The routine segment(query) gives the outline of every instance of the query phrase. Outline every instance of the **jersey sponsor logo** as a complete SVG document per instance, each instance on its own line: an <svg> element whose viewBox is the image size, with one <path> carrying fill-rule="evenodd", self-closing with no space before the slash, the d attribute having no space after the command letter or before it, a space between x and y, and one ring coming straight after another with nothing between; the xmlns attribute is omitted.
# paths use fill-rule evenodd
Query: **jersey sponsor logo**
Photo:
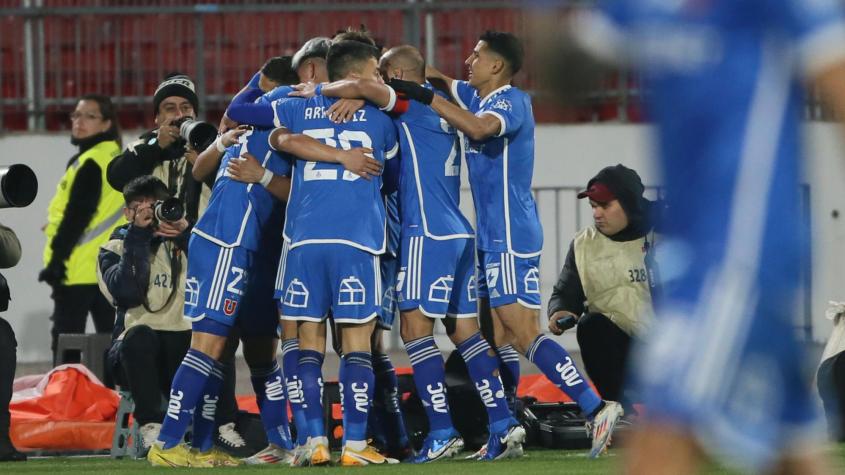
<svg viewBox="0 0 845 475"><path fill-rule="evenodd" d="M499 263L491 263L486 265L485 273L486 283L488 288L491 289L496 288L500 274Z"/></svg>
<svg viewBox="0 0 845 475"><path fill-rule="evenodd" d="M523 281L526 294L527 293L531 293L540 294L540 288L539 275L537 267L532 267L528 271L525 276Z"/></svg>
<svg viewBox="0 0 845 475"><path fill-rule="evenodd" d="M351 276L350 277L343 279L340 284L338 299L338 305L363 305L366 300L366 289L360 280L357 277Z"/></svg>
<svg viewBox="0 0 845 475"><path fill-rule="evenodd" d="M368 392L369 387L367 383L361 383L355 382L350 385L353 395L356 410L363 413L367 413L369 408L370 402Z"/></svg>
<svg viewBox="0 0 845 475"><path fill-rule="evenodd" d="M236 313L237 305L237 301L232 299L226 298L223 307L223 311L226 316L231 316Z"/></svg>
<svg viewBox="0 0 845 475"><path fill-rule="evenodd" d="M215 421L216 408L218 400L218 397L212 397L208 395L204 395L203 400L202 406L201 417L207 420L211 421Z"/></svg>
<svg viewBox="0 0 845 475"><path fill-rule="evenodd" d="M277 376L272 380L266 381L264 386L265 388L265 396L267 400L274 401L280 401L284 400L284 388L281 376Z"/></svg>
<svg viewBox="0 0 845 475"><path fill-rule="evenodd" d="M435 412L444 413L444 414L448 413L447 396L447 390L442 382L439 382L435 385L427 385L426 389L428 393L431 406Z"/></svg>
<svg viewBox="0 0 845 475"><path fill-rule="evenodd" d="M177 391L171 390L170 395L169 402L168 400L167 417L168 417L174 420L178 420L181 409L181 402L184 396L183 391Z"/></svg>
<svg viewBox="0 0 845 475"><path fill-rule="evenodd" d="M195 277L190 277L186 279L185 296L185 304L191 306L195 306L198 304L199 296L199 280Z"/></svg>
<svg viewBox="0 0 845 475"><path fill-rule="evenodd" d="M435 282L430 285L428 299L431 302L435 302L448 303L450 300L454 279L451 275L449 275L438 278Z"/></svg>
<svg viewBox="0 0 845 475"><path fill-rule="evenodd" d="M584 382L574 365L570 357L567 356L564 363L556 363L555 368L562 380L569 388Z"/></svg>
<svg viewBox="0 0 845 475"><path fill-rule="evenodd" d="M295 308L303 308L307 307L309 295L309 291L301 281L295 278L289 283L285 293L284 304Z"/></svg>
<svg viewBox="0 0 845 475"><path fill-rule="evenodd" d="M491 388L490 382L486 379L483 379L475 384L476 388L485 406L495 408L496 404L493 391Z"/></svg>

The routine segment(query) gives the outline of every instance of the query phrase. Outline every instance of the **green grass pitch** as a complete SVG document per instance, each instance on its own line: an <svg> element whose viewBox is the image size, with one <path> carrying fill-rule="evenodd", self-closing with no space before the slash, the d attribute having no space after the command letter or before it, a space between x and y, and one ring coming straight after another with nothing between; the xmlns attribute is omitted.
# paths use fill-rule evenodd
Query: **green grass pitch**
<svg viewBox="0 0 845 475"><path fill-rule="evenodd" d="M584 475L620 473L620 465L623 453L621 449L614 449L606 456L596 460L587 459L587 451L543 450L529 450L525 458L485 463L459 460L444 461L422 466L405 464L346 469L362 473L386 474L395 475L419 474L445 475L449 474L470 475L476 474L483 475L522 475L546 473ZM172 469L151 467L143 460L115 460L105 457L55 457L34 459L24 463L0 463L0 474L113 474L126 474L187 472L208 471L199 469ZM217 469L239 474L256 473L272 473L270 471L288 470L301 471L306 475L329 473L341 474L345 470L339 467L294 469L276 466L243 466ZM829 452L835 465L833 473L845 473L845 444L840 444ZM711 466L702 472L708 474L730 474L735 472L716 466Z"/></svg>

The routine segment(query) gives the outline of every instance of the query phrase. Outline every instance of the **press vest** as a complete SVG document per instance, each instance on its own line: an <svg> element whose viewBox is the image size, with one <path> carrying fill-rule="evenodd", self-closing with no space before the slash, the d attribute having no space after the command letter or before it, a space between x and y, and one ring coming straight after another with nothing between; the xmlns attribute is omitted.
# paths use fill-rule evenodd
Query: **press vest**
<svg viewBox="0 0 845 475"><path fill-rule="evenodd" d="M653 317L653 309L645 262L645 238L624 242L613 241L598 231L593 225L577 233L573 243L576 265L590 312L597 312L606 316L615 324L628 334L633 336L641 334Z"/></svg>
<svg viewBox="0 0 845 475"><path fill-rule="evenodd" d="M85 162L92 160L99 166L101 174L101 182L100 199L93 217L66 262L66 277L62 285L96 284L96 270L97 256L101 245L107 241L113 230L123 222L122 210L124 203L122 194L111 188L106 177L106 170L110 161L121 152L117 141L103 141L81 154L67 170L57 186L56 192L48 207L48 223L45 229L47 240L43 255L45 268L52 259L52 240L64 215L77 171Z"/></svg>
<svg viewBox="0 0 845 475"><path fill-rule="evenodd" d="M165 243L159 245L155 255L151 256L149 281L146 291L148 307L155 312L150 312L142 305L131 308L125 310L124 323L124 332L117 338L122 339L128 329L140 324L146 325L154 330L167 331L183 331L191 329L191 323L183 318L184 292L187 261L184 253L179 253L180 266L182 270L178 276L172 276L171 266L170 245ZM102 245L102 249L123 256L123 239L113 239ZM97 271L97 280L100 290L110 302L115 302L105 283L101 271L98 266ZM177 289L173 298L169 304L165 305L174 285L173 278Z"/></svg>

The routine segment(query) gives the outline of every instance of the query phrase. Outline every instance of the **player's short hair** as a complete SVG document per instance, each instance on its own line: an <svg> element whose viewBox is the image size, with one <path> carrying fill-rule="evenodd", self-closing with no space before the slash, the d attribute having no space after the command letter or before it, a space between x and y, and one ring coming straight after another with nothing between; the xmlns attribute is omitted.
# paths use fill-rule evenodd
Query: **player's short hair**
<svg viewBox="0 0 845 475"><path fill-rule="evenodd" d="M325 59L327 53L331 43L331 39L324 37L317 37L309 39L293 56L292 61L292 67L295 71L309 59L314 58Z"/></svg>
<svg viewBox="0 0 845 475"><path fill-rule="evenodd" d="M424 79L425 75L426 62L419 50L415 47L410 45L402 45L391 48L385 55L387 62L391 67L399 67L412 72Z"/></svg>
<svg viewBox="0 0 845 475"><path fill-rule="evenodd" d="M359 42L346 40L333 43L329 50L327 57L327 69L330 81L336 81L342 79L347 76L349 72L361 68L365 62L371 58L378 59L378 50L373 46Z"/></svg>
<svg viewBox="0 0 845 475"><path fill-rule="evenodd" d="M134 201L146 198L152 198L158 200L168 198L170 194L166 185L159 179L151 175L143 175L133 179L123 187L123 192L124 200L127 206Z"/></svg>
<svg viewBox="0 0 845 475"><path fill-rule="evenodd" d="M363 24L357 29L350 26L343 30L339 30L333 38L332 42L349 41L355 41L377 47L376 42L367 29Z"/></svg>
<svg viewBox="0 0 845 475"><path fill-rule="evenodd" d="M300 81L295 71L292 67L292 56L278 56L270 58L262 67L261 71L267 78L281 85L287 85L296 84Z"/></svg>
<svg viewBox="0 0 845 475"><path fill-rule="evenodd" d="M519 72L523 64L524 52L522 42L512 33L488 30L481 35L479 39L485 42L491 50L501 56L509 66L512 76Z"/></svg>

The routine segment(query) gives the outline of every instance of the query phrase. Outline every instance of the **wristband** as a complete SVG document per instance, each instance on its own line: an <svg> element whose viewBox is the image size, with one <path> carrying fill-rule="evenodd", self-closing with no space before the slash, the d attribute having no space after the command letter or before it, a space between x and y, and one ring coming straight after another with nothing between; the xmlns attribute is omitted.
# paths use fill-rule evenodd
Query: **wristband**
<svg viewBox="0 0 845 475"><path fill-rule="evenodd" d="M218 136L215 140L214 143L215 149L220 153L224 153L226 149L226 148L222 143L222 136Z"/></svg>
<svg viewBox="0 0 845 475"><path fill-rule="evenodd" d="M262 177L259 181L260 184L266 188L270 183L274 175L275 174L268 169L265 169L264 173Z"/></svg>

